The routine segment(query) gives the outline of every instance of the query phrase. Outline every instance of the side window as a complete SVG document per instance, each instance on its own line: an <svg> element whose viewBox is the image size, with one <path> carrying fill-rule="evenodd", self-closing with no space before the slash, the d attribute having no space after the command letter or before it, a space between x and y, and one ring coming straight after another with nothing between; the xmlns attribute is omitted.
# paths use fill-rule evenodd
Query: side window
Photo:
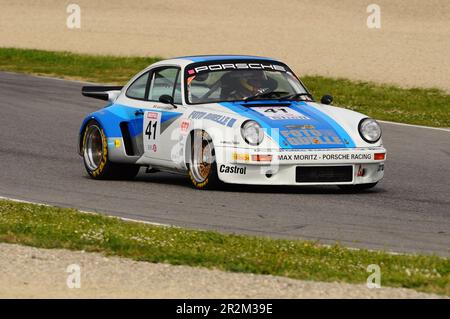
<svg viewBox="0 0 450 319"><path fill-rule="evenodd" d="M168 95L173 97L174 95L175 82L177 81L177 87L178 85L177 77L180 69L171 67L169 68L161 69L153 72L150 86L149 99L151 101L159 101L159 97L162 95ZM179 95L180 95L179 103L181 103L181 79L180 82L180 91ZM175 97L173 101L176 101Z"/></svg>
<svg viewBox="0 0 450 319"><path fill-rule="evenodd" d="M126 93L126 96L132 98L138 99L142 99L142 100L146 98L146 90L149 73L145 73L131 84Z"/></svg>
<svg viewBox="0 0 450 319"><path fill-rule="evenodd" d="M175 87L174 94L173 99L174 97L174 104L182 104L182 100L181 83L181 72L179 72L177 77L177 81Z"/></svg>

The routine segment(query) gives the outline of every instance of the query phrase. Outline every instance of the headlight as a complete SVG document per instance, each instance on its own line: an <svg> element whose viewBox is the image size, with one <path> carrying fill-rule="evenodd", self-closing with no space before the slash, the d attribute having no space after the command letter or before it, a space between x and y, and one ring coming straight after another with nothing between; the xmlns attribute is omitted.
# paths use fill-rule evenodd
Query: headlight
<svg viewBox="0 0 450 319"><path fill-rule="evenodd" d="M381 133L381 128L377 121L373 119L367 118L364 119L359 122L359 132L361 136L366 142L373 143L377 142L381 137L382 131Z"/></svg>
<svg viewBox="0 0 450 319"><path fill-rule="evenodd" d="M258 145L263 141L264 137L264 132L262 128L257 122L250 120L245 122L244 122L241 127L241 134L244 140L249 144L254 146Z"/></svg>

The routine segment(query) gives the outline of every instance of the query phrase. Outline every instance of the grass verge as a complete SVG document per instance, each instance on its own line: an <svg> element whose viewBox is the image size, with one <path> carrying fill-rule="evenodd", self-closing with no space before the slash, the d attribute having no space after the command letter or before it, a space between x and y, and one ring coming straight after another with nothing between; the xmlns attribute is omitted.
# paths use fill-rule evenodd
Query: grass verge
<svg viewBox="0 0 450 319"><path fill-rule="evenodd" d="M318 100L324 93L331 93L335 98L334 104L357 111L378 119L414 124L442 127L450 127L450 95L439 89L425 89L421 88L405 89L390 85L381 85L368 82L362 82L318 76L303 76L299 75ZM125 57L76 54L72 53L10 48L0 48L0 70L75 79L101 83L124 84L135 74L147 66L161 59L157 57Z"/></svg>
<svg viewBox="0 0 450 319"><path fill-rule="evenodd" d="M134 75L139 71L151 64L161 60L161 58L155 57L126 57L91 55L85 55L66 52L58 52L26 49L4 48L0 48L0 70L7 71L50 76L71 79L82 80L92 82L118 84L124 84Z"/></svg>
<svg viewBox="0 0 450 319"><path fill-rule="evenodd" d="M450 295L450 260L435 256L399 255L363 250L351 250L338 245L327 247L309 241L272 239L248 236L224 234L210 231L199 231L180 228L155 226L92 214L83 214L74 209L60 208L0 200L0 242L14 243L46 248L60 248L90 251L130 258L141 261L156 262L212 268L228 271L283 276L298 279L330 282L334 281L364 284L369 274L366 270L369 264L378 264L381 269L381 285L385 286L411 288L419 291Z"/></svg>

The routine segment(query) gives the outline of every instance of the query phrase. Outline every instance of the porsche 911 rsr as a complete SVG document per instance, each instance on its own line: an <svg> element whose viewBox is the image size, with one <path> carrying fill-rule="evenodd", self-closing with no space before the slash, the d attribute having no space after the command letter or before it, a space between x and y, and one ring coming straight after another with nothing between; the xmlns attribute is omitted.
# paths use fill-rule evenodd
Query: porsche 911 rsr
<svg viewBox="0 0 450 319"><path fill-rule="evenodd" d="M386 151L382 143L380 126L374 119L350 110L331 106L332 96L325 95L318 104L300 80L286 64L273 59L250 56L190 56L161 61L151 65L137 74L124 86L87 86L82 89L83 95L109 101L105 107L88 115L81 125L78 149L89 175L96 179L130 179L135 177L141 167L146 167L146 173L166 171L188 175L194 187L201 189L215 187L222 183L266 185L337 185L342 188L358 190L372 187L383 178Z"/></svg>

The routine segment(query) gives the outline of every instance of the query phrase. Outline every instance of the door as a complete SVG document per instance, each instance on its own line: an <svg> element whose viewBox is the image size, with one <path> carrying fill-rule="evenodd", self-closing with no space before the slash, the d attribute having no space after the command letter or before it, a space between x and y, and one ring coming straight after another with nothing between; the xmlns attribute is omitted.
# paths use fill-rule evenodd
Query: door
<svg viewBox="0 0 450 319"><path fill-rule="evenodd" d="M173 147L177 142L176 137L172 134L175 129L179 127L179 119L183 113L181 85L181 73L179 67L165 67L156 69L150 73L149 80L147 88L148 92L148 101L143 105L142 114L142 136L144 156L149 158L163 160L171 161ZM159 102L160 96L167 95L173 98L173 105Z"/></svg>

